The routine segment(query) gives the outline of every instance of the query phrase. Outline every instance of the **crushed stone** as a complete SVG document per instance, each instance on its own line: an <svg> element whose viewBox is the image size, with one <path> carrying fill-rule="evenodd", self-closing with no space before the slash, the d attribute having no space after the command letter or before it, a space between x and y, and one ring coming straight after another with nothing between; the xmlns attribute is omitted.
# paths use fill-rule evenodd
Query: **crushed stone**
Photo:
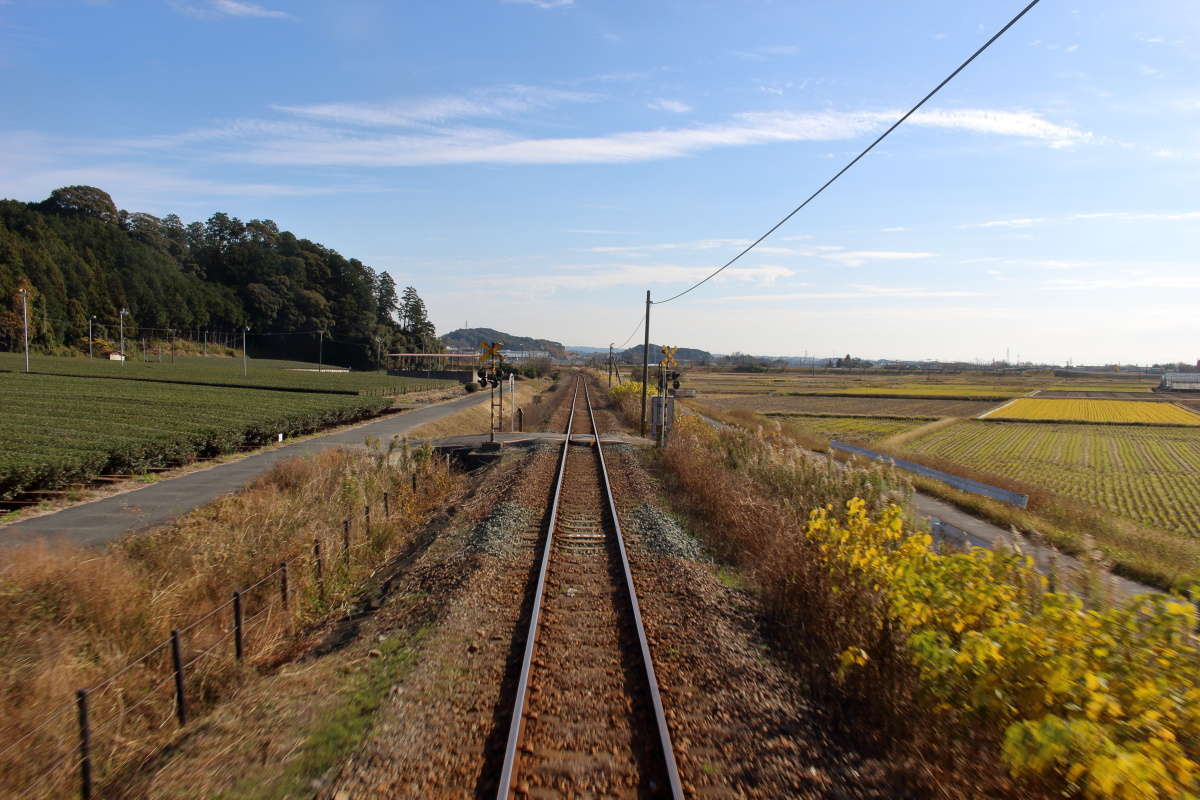
<svg viewBox="0 0 1200 800"><path fill-rule="evenodd" d="M661 509L644 503L633 511L634 526L640 537L641 546L652 552L700 561L706 560L702 546L696 539L684 531L678 522L670 515Z"/></svg>
<svg viewBox="0 0 1200 800"><path fill-rule="evenodd" d="M534 520L533 513L525 507L509 500L499 504L490 516L475 527L468 538L468 545L471 549L484 552L494 556L503 556L510 553Z"/></svg>

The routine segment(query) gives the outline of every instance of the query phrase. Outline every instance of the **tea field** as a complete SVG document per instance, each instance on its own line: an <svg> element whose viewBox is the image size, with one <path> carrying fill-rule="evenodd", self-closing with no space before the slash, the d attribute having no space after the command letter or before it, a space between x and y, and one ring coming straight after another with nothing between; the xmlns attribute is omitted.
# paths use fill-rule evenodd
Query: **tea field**
<svg viewBox="0 0 1200 800"><path fill-rule="evenodd" d="M4 409L0 438L0 499L35 489L51 489L96 478L105 473L128 473L180 464L274 440L280 432L288 437L366 418L392 405L391 398L339 394L311 393L17 373L0 373L0 408Z"/></svg>
<svg viewBox="0 0 1200 800"><path fill-rule="evenodd" d="M1200 430L1186 427L1169 427L967 421L936 430L907 444L909 451L972 467L1081 500L1146 525L1192 535L1200 535ZM1161 404L1134 403L1139 406Z"/></svg>
<svg viewBox="0 0 1200 800"><path fill-rule="evenodd" d="M47 356L30 356L30 369L34 373L224 386L242 386L339 393L390 396L453 385L454 381L399 378L380 372L353 372L327 365L319 373L317 363L249 359L245 377L241 359L224 357L178 357L175 362L141 361L114 362L109 360ZM24 370L23 355L16 353L0 353L0 375L4 371L19 372Z"/></svg>

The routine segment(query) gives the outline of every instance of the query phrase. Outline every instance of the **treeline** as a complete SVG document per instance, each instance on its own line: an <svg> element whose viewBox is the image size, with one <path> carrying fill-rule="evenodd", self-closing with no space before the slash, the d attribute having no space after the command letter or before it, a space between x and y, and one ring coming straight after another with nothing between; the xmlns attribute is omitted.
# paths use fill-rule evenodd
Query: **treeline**
<svg viewBox="0 0 1200 800"><path fill-rule="evenodd" d="M243 221L219 211L205 221L185 224L175 213L162 217L117 209L110 195L94 187L74 186L57 189L41 203L0 200L0 347L18 349L23 335L21 288L28 291L31 348L50 353L87 348L89 317L109 337L116 336L121 309L129 309L124 321L127 341L145 335L194 337L201 331L240 331L247 325L256 350L265 355L293 356L298 352L316 351L319 330L324 331L325 357L359 366L375 366L384 352L439 352L443 349L416 289L409 287L400 296L392 277L322 245L280 230L272 220Z"/></svg>

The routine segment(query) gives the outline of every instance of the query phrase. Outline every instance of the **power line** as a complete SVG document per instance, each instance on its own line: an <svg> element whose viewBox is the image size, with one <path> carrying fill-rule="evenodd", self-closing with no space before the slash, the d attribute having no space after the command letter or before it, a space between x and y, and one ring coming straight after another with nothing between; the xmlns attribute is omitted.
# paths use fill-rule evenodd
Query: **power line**
<svg viewBox="0 0 1200 800"><path fill-rule="evenodd" d="M645 319L644 313L638 321L632 332L621 345L616 348L616 350L624 350L629 341L638 333Z"/></svg>
<svg viewBox="0 0 1200 800"><path fill-rule="evenodd" d="M701 280L683 291L664 300L654 301L653 304L665 304L685 295L707 282L733 264L771 235L831 185L904 122L1006 32L1041 0L1033 0L980 47L932 90L832 177L787 215L730 260Z"/></svg>

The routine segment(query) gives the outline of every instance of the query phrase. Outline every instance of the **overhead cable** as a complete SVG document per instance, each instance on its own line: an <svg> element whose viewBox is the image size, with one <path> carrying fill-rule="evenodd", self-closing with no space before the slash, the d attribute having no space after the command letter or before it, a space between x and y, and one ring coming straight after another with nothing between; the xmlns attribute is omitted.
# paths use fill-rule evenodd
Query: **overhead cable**
<svg viewBox="0 0 1200 800"><path fill-rule="evenodd" d="M770 236L831 185L926 103L930 99L1007 31L1041 0L1033 0L1015 16L909 110L848 163L782 219L730 260L696 283L684 290L664 300L652 301L655 305L667 303L685 295L707 282L736 262Z"/></svg>

